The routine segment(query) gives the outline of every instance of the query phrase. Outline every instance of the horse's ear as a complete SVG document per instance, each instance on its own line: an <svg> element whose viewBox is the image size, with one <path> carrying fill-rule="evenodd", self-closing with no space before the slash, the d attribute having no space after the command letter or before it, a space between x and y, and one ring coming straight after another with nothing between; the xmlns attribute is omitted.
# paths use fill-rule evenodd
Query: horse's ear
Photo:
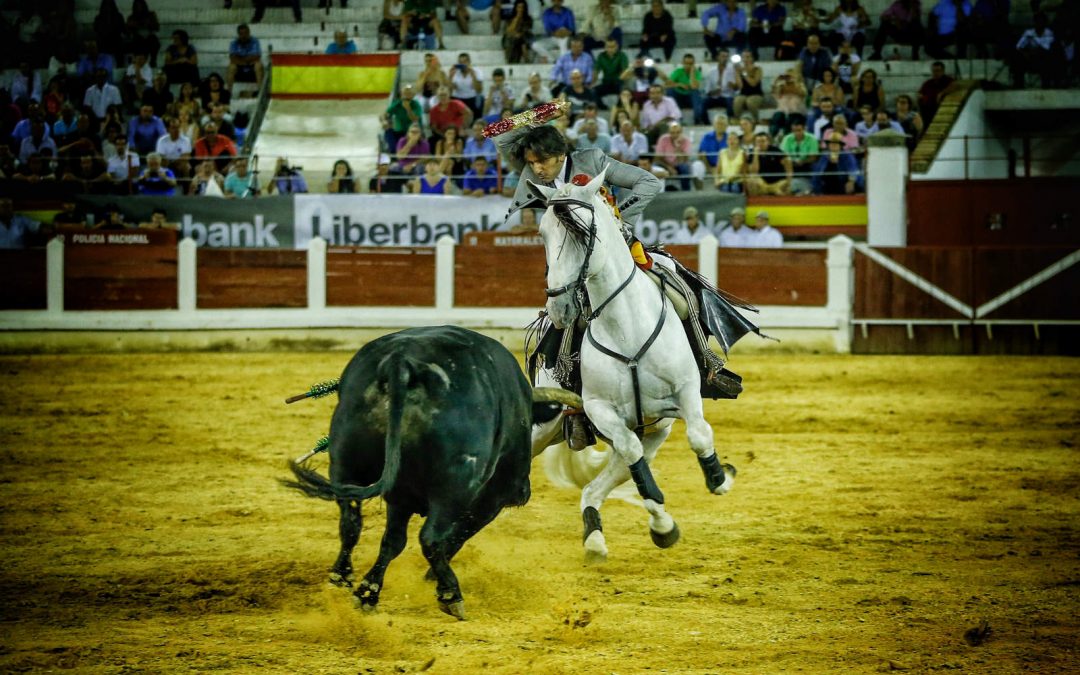
<svg viewBox="0 0 1080 675"><path fill-rule="evenodd" d="M556 193L557 189L538 184L526 179L527 189L531 197L541 202L545 207L549 199Z"/></svg>
<svg viewBox="0 0 1080 675"><path fill-rule="evenodd" d="M591 180L585 187L590 197L596 193L603 184L608 167L605 165L598 175Z"/></svg>

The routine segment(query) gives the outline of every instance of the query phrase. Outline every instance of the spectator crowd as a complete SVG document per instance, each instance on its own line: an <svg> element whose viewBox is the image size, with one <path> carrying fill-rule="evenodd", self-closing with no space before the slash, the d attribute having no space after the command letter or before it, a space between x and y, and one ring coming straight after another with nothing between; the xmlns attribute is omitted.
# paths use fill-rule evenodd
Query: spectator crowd
<svg viewBox="0 0 1080 675"><path fill-rule="evenodd" d="M970 55L999 58L1009 65L1015 85L1063 86L1075 82L1075 37L1080 3L1030 1L1034 25L1018 32L1010 23L1010 0L896 0L874 17L856 0L839 0L826 10L812 0L686 1L705 48L691 47L662 0L653 0L639 18L621 0L591 0L580 17L561 0L384 0L377 31L381 49L428 49L420 76L400 86L384 115L378 169L366 186L369 191L468 195L512 194L519 177L505 171L483 126L557 97L570 103L570 114L554 122L575 149L595 148L654 173L670 191L713 189L750 195L851 194L864 189L867 138L878 133L902 133L913 148L953 86L944 60ZM237 81L260 87L266 77L261 43L247 24L237 26L224 72L207 72L187 31L177 28L163 42L157 17L145 0L135 0L126 17L112 0L103 0L91 28L76 26L74 0L22 3L17 19L0 21L0 57L12 73L0 90L0 179L17 184L55 183L70 192L155 195L219 195L229 198L308 191L301 170L280 157L267 180L242 152L250 121L247 112L234 112ZM445 65L434 50L444 45L443 21L454 21L463 34L470 30L470 12L485 12L503 48L504 67L478 67L467 50ZM916 92L890 91L888 78L866 63L903 59L902 46L917 60L923 51L932 59L931 76ZM360 192L363 186L345 158L336 162L325 190L334 193ZM327 54L356 54L357 45L344 30L335 30ZM524 91L516 91L507 75L513 65L524 65L531 73ZM761 61L784 61L778 76L766 79ZM259 1L251 24L262 21L265 2ZM684 123L704 129L697 138Z"/></svg>

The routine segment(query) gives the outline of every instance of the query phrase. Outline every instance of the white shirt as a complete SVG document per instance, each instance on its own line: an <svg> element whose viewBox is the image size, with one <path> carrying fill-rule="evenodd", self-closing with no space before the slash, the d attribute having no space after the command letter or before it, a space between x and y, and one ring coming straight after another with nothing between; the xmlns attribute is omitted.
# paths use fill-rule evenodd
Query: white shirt
<svg viewBox="0 0 1080 675"><path fill-rule="evenodd" d="M593 118L597 125L598 133L601 134L609 135L609 124L607 120L598 116ZM588 120L583 116L575 122L571 128L575 134L580 134L584 133L582 130L584 123Z"/></svg>
<svg viewBox="0 0 1080 675"><path fill-rule="evenodd" d="M129 167L133 168L137 174L140 163L139 156L133 151L127 148L126 158L117 155L108 160L107 165L107 172L114 181L127 181L129 177Z"/></svg>
<svg viewBox="0 0 1080 675"><path fill-rule="evenodd" d="M561 187L566 184L566 181L563 179L566 171L567 163L569 157L568 155L564 157L564 161L560 167L556 176L553 181L553 185L557 188Z"/></svg>
<svg viewBox="0 0 1080 675"><path fill-rule="evenodd" d="M699 220L699 226L692 232L685 223L676 231L666 243L673 244L697 244L707 236L711 235L711 231L702 225Z"/></svg>
<svg viewBox="0 0 1080 675"><path fill-rule="evenodd" d="M625 137L621 133L613 137L611 143L611 155L619 155L620 161L627 162L636 162L641 155L648 152L648 142L646 136L640 132L634 131L630 142L626 141Z"/></svg>
<svg viewBox="0 0 1080 675"><path fill-rule="evenodd" d="M192 151L192 145L190 139L186 136L182 134L174 141L169 134L165 134L158 139L156 146L156 151L164 157L171 160L177 159L184 154L190 154Z"/></svg>
<svg viewBox="0 0 1080 675"><path fill-rule="evenodd" d="M736 231L734 227L729 225L720 232L719 243L721 247L740 248L779 248L783 246L783 238L779 231L769 225L765 225L761 228L755 229L747 225L743 225Z"/></svg>
<svg viewBox="0 0 1080 675"><path fill-rule="evenodd" d="M455 67L452 69L451 82L451 98L468 99L474 98L481 94L474 87L473 78ZM483 73L473 65L472 69L477 82L483 82Z"/></svg>
<svg viewBox="0 0 1080 675"><path fill-rule="evenodd" d="M704 80L704 90L711 95L715 95L715 90L720 90L720 96L733 96L737 93L736 80L736 73L734 65L730 62L725 65L722 75L719 71L719 67L715 65L706 72Z"/></svg>
<svg viewBox="0 0 1080 675"><path fill-rule="evenodd" d="M121 105L122 101L119 89L114 85L106 83L100 89L96 84L89 87L85 92L83 105L90 108L99 120L104 118L109 105Z"/></svg>

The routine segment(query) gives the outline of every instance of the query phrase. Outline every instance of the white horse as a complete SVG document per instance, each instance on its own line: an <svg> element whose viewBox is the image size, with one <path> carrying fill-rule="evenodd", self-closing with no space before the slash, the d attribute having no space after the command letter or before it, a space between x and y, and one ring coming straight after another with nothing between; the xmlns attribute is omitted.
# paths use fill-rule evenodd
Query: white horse
<svg viewBox="0 0 1080 675"><path fill-rule="evenodd" d="M663 496L648 466L678 417L685 421L688 440L704 472L709 491L724 495L733 485L735 470L731 465L721 465L715 451L712 428L704 418L698 366L681 323L662 289L636 266L612 209L598 192L604 177L603 173L584 186L567 185L554 189L529 182L530 191L548 206L538 228L545 245L547 267L547 314L556 328L571 328L589 302L588 328L580 350L583 408L600 436L610 443L618 460L613 457L583 489L581 500L586 560L592 562L606 560L607 548L598 511L610 492L631 477L648 513L650 534L655 544L663 549L679 541L679 528L665 509ZM559 419L534 430L534 454L559 440Z"/></svg>

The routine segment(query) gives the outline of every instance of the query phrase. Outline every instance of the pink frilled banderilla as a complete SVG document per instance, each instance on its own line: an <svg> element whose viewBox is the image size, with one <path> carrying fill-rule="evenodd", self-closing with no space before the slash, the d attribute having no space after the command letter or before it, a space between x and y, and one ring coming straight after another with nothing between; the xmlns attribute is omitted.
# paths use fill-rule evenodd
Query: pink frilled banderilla
<svg viewBox="0 0 1080 675"><path fill-rule="evenodd" d="M558 116L569 108L569 102L560 100L541 104L531 109L492 123L486 126L483 132L484 137L489 138L526 126L542 124Z"/></svg>

